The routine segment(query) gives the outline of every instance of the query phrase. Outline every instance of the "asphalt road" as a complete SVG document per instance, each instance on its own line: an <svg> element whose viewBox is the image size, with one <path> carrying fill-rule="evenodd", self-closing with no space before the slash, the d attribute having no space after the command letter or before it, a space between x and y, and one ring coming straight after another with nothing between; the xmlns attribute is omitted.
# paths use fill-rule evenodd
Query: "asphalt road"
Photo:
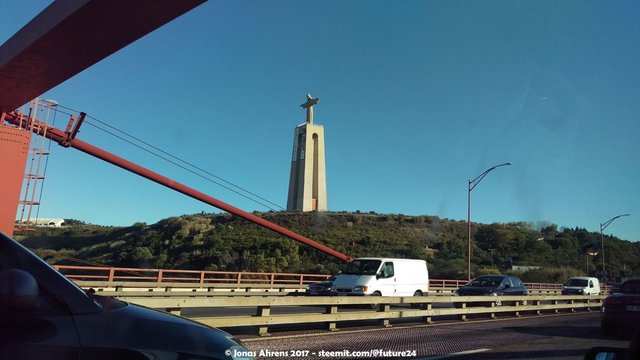
<svg viewBox="0 0 640 360"><path fill-rule="evenodd" d="M430 359L482 360L507 359L534 359L557 360L583 359L585 353L594 346L629 347L630 335L622 335L616 338L606 338L600 329L598 312L524 317L517 319L482 320L465 322L441 322L430 325L405 323L386 328L375 327L365 328L351 328L330 333L316 330L298 330L274 334L270 337L240 336L245 345L256 354L256 359Z"/></svg>

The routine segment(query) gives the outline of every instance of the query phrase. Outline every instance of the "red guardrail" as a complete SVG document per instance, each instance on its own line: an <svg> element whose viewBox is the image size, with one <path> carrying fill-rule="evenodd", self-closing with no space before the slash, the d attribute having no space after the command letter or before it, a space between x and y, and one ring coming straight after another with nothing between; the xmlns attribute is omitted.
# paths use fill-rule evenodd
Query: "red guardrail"
<svg viewBox="0 0 640 360"><path fill-rule="evenodd" d="M54 265L54 268L71 280L84 281L105 281L109 282L120 281L163 282L178 282L203 284L208 283L245 284L257 284L281 285L285 284L296 285L305 285L326 279L330 275L308 274L276 273L246 272L236 272L216 271L153 269L105 267Z"/></svg>
<svg viewBox="0 0 640 360"><path fill-rule="evenodd" d="M180 270L104 267L54 265L55 268L71 280L82 281L95 281L118 282L128 281L153 282L173 282L207 284L217 283L222 284L232 284L241 285L246 284L291 285L305 285L316 282L320 282L329 277L329 275L315 274L243 272L212 271L200 270ZM430 279L429 288L435 290L457 288L466 284L468 280ZM538 283L524 283L529 290L560 290L562 284Z"/></svg>

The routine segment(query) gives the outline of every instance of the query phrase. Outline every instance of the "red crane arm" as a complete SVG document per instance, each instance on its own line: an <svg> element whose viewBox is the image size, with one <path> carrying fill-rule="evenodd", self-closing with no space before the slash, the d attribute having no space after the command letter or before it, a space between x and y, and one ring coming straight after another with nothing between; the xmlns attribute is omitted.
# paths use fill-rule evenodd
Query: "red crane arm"
<svg viewBox="0 0 640 360"><path fill-rule="evenodd" d="M349 256L332 249L294 232L257 216L242 210L180 183L92 145L72 137L70 132L66 132L44 124L36 120L31 120L36 123L31 127L36 134L44 136L61 145L71 147L93 156L174 190L225 211L238 216L297 241L310 246L327 254L348 262L352 260ZM4 113L4 121L26 129L30 128L24 120L26 117L16 112Z"/></svg>

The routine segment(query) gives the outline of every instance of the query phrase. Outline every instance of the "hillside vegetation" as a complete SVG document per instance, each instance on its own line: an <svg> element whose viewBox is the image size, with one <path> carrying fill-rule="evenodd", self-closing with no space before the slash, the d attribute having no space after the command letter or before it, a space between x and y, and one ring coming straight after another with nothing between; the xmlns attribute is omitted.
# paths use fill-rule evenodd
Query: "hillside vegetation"
<svg viewBox="0 0 640 360"><path fill-rule="evenodd" d="M336 273L344 266L341 261L276 233L229 214L198 214L168 218L153 224L137 223L127 227L108 227L84 224L76 220L67 220L71 225L64 228L42 228L16 238L51 264L94 264L123 267L302 273ZM428 260L431 278L464 279L467 274L467 225L465 221L456 221L429 216L388 215L371 213L308 213L270 212L255 214L355 258L363 256L416 258ZM569 276L584 275L587 268L591 277L601 272L601 254L591 257L586 256L588 250L600 251L600 235L580 228L559 229L553 224L496 223L488 225L472 224L473 244L472 273L513 273L512 265L541 267L518 274L527 282L561 282ZM620 278L640 275L640 244L605 236L607 271L610 277Z"/></svg>

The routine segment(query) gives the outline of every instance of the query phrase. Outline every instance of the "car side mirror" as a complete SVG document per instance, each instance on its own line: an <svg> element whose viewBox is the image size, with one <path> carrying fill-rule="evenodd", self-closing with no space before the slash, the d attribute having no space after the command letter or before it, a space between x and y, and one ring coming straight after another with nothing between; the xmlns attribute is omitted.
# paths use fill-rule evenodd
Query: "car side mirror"
<svg viewBox="0 0 640 360"><path fill-rule="evenodd" d="M18 269L8 269L0 273L0 306L5 310L11 310L22 311L34 308L39 295L39 287L34 277L28 272Z"/></svg>
<svg viewBox="0 0 640 360"><path fill-rule="evenodd" d="M504 289L507 289L511 287L511 285L507 284L505 284L504 287Z"/></svg>

